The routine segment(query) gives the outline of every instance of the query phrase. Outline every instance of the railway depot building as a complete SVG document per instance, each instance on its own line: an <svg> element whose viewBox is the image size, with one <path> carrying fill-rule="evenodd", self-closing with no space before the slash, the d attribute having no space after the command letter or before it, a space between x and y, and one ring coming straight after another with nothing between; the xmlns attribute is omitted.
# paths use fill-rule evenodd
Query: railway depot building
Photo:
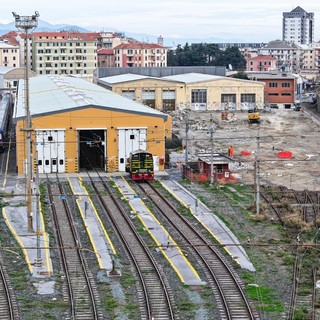
<svg viewBox="0 0 320 320"><path fill-rule="evenodd" d="M155 171L164 170L165 139L171 136L171 117L165 114L134 101L127 99L88 81L78 78L50 75L35 77L29 80L29 107L32 124L32 152L34 171L38 167L38 173L74 173L94 167L107 172L125 171L126 159L131 151L140 149L147 150L153 154ZM20 83L17 96L15 113L17 169L18 173L23 173L26 161L26 128L24 84Z"/></svg>
<svg viewBox="0 0 320 320"><path fill-rule="evenodd" d="M181 109L204 110L223 110L227 109L240 110L247 110L249 105L253 104L261 110L264 106L264 97L265 83L258 81L246 80L208 74L192 73L180 74L162 77L153 77L129 73L96 79L98 85L109 89L118 94L133 100L141 102L157 110L166 112Z"/></svg>

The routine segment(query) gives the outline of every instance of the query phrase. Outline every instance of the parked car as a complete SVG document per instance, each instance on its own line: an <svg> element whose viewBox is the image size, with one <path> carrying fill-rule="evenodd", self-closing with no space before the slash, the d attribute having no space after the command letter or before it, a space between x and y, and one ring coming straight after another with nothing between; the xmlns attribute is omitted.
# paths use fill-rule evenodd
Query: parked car
<svg viewBox="0 0 320 320"><path fill-rule="evenodd" d="M293 110L296 111L300 111L301 109L301 105L300 104L296 104L296 106L295 104Z"/></svg>

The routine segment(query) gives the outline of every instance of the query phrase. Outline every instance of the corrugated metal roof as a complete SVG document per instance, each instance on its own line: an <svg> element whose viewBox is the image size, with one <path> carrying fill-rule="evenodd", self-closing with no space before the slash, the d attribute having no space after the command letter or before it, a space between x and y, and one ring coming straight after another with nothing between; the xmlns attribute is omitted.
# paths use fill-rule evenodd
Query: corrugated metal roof
<svg viewBox="0 0 320 320"><path fill-rule="evenodd" d="M217 80L225 78L225 77L218 76L206 74L194 73L188 73L184 74L180 74L164 77L160 78L163 80L177 81L179 82L188 83L203 82L208 81Z"/></svg>
<svg viewBox="0 0 320 320"><path fill-rule="evenodd" d="M227 164L234 160L227 156L219 153L213 153L211 156L211 153L199 153L198 155L198 159L208 164L211 164L211 160L213 164Z"/></svg>
<svg viewBox="0 0 320 320"><path fill-rule="evenodd" d="M40 76L29 79L29 103L30 113L32 117L53 113L58 113L78 108L95 107L124 112L132 112L165 118L168 116L161 112L139 103L116 94L95 84L80 78L57 76ZM25 101L23 89L25 84L20 83L17 97L16 108L16 120L25 116Z"/></svg>
<svg viewBox="0 0 320 320"><path fill-rule="evenodd" d="M273 73L272 71L268 72L255 72L248 71L246 72L249 79L253 79L254 78L258 80L261 79L295 79L297 76L293 74L289 73L281 73L277 72Z"/></svg>
<svg viewBox="0 0 320 320"><path fill-rule="evenodd" d="M150 79L162 81L166 81L177 82L186 84L202 82L210 81L223 80L223 79L228 80L243 82L252 82L251 80L247 80L235 78L230 78L222 76L217 76L208 74L192 73L188 73L184 74L180 74L171 76L161 77L153 77L141 75L133 74L122 74L120 75L101 78L97 79L99 83L103 83L111 86L115 84L120 83L138 80L145 79Z"/></svg>
<svg viewBox="0 0 320 320"><path fill-rule="evenodd" d="M152 78L148 76L135 74L127 73L128 74L124 74L113 76L101 78L99 78L99 82L100 81L111 84L121 83L124 82L138 80L150 78Z"/></svg>

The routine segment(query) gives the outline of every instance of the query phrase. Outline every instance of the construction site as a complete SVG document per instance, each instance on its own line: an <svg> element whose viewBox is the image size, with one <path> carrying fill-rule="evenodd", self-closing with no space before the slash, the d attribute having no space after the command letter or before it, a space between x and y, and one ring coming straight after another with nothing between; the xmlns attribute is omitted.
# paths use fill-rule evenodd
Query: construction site
<svg viewBox="0 0 320 320"><path fill-rule="evenodd" d="M320 177L317 173L319 166L319 120L315 105L306 105L299 111L291 109L272 109L260 111L260 121L256 123L249 123L247 111L233 111L226 114L222 112L181 110L172 114L173 120L173 132L181 139L183 148L180 152L172 153L170 160L181 164L185 163L186 153L189 161L197 161L199 153L218 153L228 155L228 151L231 145L233 150L232 160L229 165L231 174L240 183L254 185L258 173L261 185L281 185L294 190L307 190L314 191L319 190Z"/></svg>

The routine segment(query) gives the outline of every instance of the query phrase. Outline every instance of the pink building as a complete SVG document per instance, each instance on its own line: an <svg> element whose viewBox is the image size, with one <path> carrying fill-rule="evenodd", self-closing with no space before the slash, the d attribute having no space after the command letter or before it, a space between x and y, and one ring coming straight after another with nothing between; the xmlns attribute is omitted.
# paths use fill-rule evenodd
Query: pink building
<svg viewBox="0 0 320 320"><path fill-rule="evenodd" d="M251 57L246 57L247 64L246 69L248 71L265 71L276 70L277 68L276 63L277 59L269 55L257 55L259 56Z"/></svg>
<svg viewBox="0 0 320 320"><path fill-rule="evenodd" d="M122 43L114 48L115 59L116 67L167 67L167 48L159 44L143 43L134 41L134 42Z"/></svg>

